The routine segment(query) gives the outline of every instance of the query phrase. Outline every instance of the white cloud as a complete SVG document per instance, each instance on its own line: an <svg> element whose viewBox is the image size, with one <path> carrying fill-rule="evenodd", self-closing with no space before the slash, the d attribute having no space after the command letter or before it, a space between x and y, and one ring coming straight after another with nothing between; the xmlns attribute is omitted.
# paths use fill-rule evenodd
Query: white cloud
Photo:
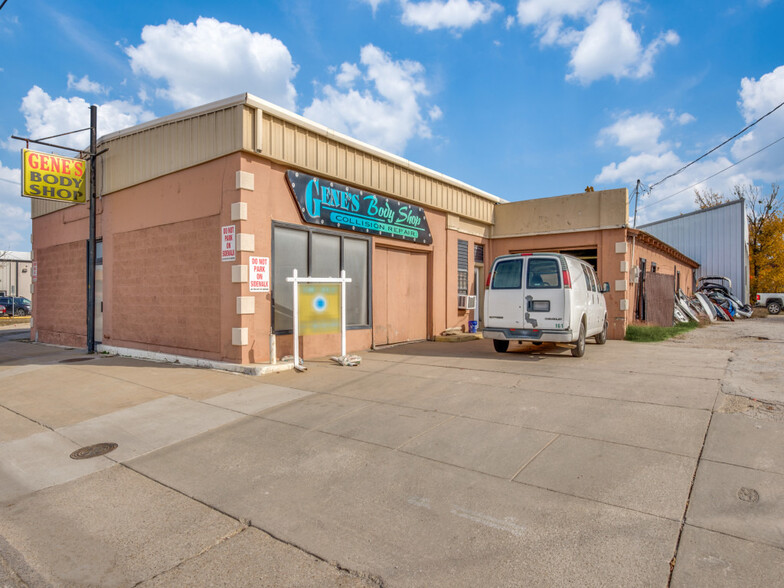
<svg viewBox="0 0 784 588"><path fill-rule="evenodd" d="M361 74L359 69L356 64L343 63L340 68L340 72L335 77L337 85L341 87L352 87L355 81Z"/></svg>
<svg viewBox="0 0 784 588"><path fill-rule="evenodd" d="M679 43L679 36L673 31L664 32L647 47L643 49L639 35L635 32L629 20L626 8L617 0L611 0L599 6L594 19L583 33L579 42L573 49L570 64L572 71L566 78L587 84L607 76L619 79L624 77L641 78L649 76L653 70L652 66L654 58L665 45L673 45Z"/></svg>
<svg viewBox="0 0 784 588"><path fill-rule="evenodd" d="M571 48L570 72L566 78L586 85L604 77L625 78L643 78L652 74L654 59L665 46L678 44L679 38L675 30L662 33L644 48L640 36L634 29L629 19L629 12L625 4L618 0L521 0L518 4L517 18L522 25L535 27L541 43L546 46L554 45ZM583 30L564 24L568 20L577 25L587 24Z"/></svg>
<svg viewBox="0 0 784 588"><path fill-rule="evenodd" d="M181 108L191 107L245 92L249 92L288 109L295 109L296 91L292 81L297 71L287 47L279 40L267 34L252 32L244 27L201 16L196 22L184 25L171 19L164 25L143 27L142 42L138 47L129 47L125 50L130 59L133 72L165 81L166 87L157 89L157 94Z"/></svg>
<svg viewBox="0 0 784 588"><path fill-rule="evenodd" d="M603 145L606 138L611 139L616 145L626 148L635 153L649 152L659 153L666 149L668 145L658 142L664 127L664 123L660 118L650 113L624 116L611 126L605 128L600 131L598 145Z"/></svg>
<svg viewBox="0 0 784 588"><path fill-rule="evenodd" d="M371 6L374 15L375 15L379 5L386 1L387 0L361 0Z"/></svg>
<svg viewBox="0 0 784 588"><path fill-rule="evenodd" d="M769 112L784 100L784 66L779 66L771 72L761 76L759 80L752 78L742 78L740 86L738 106L744 121L748 124ZM756 125L733 144L731 151L734 158L738 160L749 156L784 136L784 107L782 107ZM752 173L762 182L781 182L784 178L784 142L774 145L743 163L744 169Z"/></svg>
<svg viewBox="0 0 784 588"><path fill-rule="evenodd" d="M441 119L443 117L443 113L439 106L435 105L429 109L428 114L429 118L434 121Z"/></svg>
<svg viewBox="0 0 784 588"><path fill-rule="evenodd" d="M550 22L560 21L565 17L575 18L585 17L597 7L601 0L520 0L518 4L518 18L521 24L526 25L546 26Z"/></svg>
<svg viewBox="0 0 784 588"><path fill-rule="evenodd" d="M744 77L741 81L740 98L738 105L746 122L749 123L771 110L784 100L784 66L779 66L773 71L762 76L758 81L753 78L749 79Z"/></svg>
<svg viewBox="0 0 784 588"><path fill-rule="evenodd" d="M486 0L430 0L416 3L405 0L401 0L403 11L402 22L404 24L428 30L446 29L459 30L466 30L479 23L486 23L491 19L494 13L503 10L499 4Z"/></svg>
<svg viewBox="0 0 784 588"><path fill-rule="evenodd" d="M626 159L605 165L593 180L595 185L610 187L626 186L631 190L639 178L645 185L655 183L685 166L687 162L674 152L670 143L660 140L668 122L680 126L685 120L694 118L689 115L678 115L670 110L664 118L650 113L625 115L613 124L600 131L597 145L602 146L609 141L631 153ZM720 173L734 163L724 156L718 155L695 163L679 174L663 182L641 200L638 218L638 224L664 218L696 209L694 189L710 189L730 196L734 185L752 183L755 177L748 174L746 168L736 168Z"/></svg>
<svg viewBox="0 0 784 588"><path fill-rule="evenodd" d="M69 73L67 77L67 88L70 90L75 90L86 93L99 94L104 94L108 92L101 84L91 81L87 75L86 75L79 80L76 80L75 76Z"/></svg>
<svg viewBox="0 0 784 588"><path fill-rule="evenodd" d="M20 185L21 177L20 169L6 167L0 160L0 209L2 213L0 217L0 250L31 251L30 236L32 229L29 200L21 196L21 189Z"/></svg>
<svg viewBox="0 0 784 588"><path fill-rule="evenodd" d="M409 140L416 136L429 139L432 131L422 117L420 100L428 94L424 78L424 67L417 61L394 61L391 56L372 44L362 47L360 55L361 75L354 78L351 85L343 92L330 85L324 86L321 91L323 97L315 99L303 112L304 116L376 146L397 153L403 152ZM341 65L341 73L347 70ZM431 108L430 112L441 112Z"/></svg>
<svg viewBox="0 0 784 588"><path fill-rule="evenodd" d="M696 121L696 117L688 113L683 113L677 118L678 122L680 125L684 125L689 124Z"/></svg>
<svg viewBox="0 0 784 588"><path fill-rule="evenodd" d="M89 104L81 97L64 98L60 97L53 99L37 85L32 87L22 101L21 112L24 114L28 133L31 138L39 138L75 130L89 126L90 121ZM154 113L145 110L139 105L124 101L115 100L98 105L98 132L99 136L126 128L154 118ZM60 137L55 142L65 146L79 149L87 147L89 142L88 132Z"/></svg>

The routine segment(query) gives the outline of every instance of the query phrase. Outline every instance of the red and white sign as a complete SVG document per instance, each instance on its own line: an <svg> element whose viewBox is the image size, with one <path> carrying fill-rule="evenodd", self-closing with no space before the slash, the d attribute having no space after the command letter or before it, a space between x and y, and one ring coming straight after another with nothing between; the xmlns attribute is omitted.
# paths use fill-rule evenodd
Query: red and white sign
<svg viewBox="0 0 784 588"><path fill-rule="evenodd" d="M221 227L221 240L222 244L221 257L221 261L234 261L236 257L236 252L235 225L230 225Z"/></svg>
<svg viewBox="0 0 784 588"><path fill-rule="evenodd" d="M269 258L265 257L249 257L249 288L250 292L270 292L270 269Z"/></svg>
<svg viewBox="0 0 784 588"><path fill-rule="evenodd" d="M32 266L32 282L36 282L37 281L37 277L38 269L37 261L33 261Z"/></svg>

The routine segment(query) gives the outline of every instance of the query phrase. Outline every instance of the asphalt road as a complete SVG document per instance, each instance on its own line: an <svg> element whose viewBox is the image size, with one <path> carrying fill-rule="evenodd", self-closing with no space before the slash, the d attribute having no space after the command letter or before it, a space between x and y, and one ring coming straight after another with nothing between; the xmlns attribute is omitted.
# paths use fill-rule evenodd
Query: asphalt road
<svg viewBox="0 0 784 588"><path fill-rule="evenodd" d="M412 344L364 354L358 368L311 360L308 371L256 377L149 363L11 341L0 335L0 586L264 586L773 586L784 577L784 417L781 394L784 317L712 325L665 344L589 344L583 359L555 346L524 346L508 354L495 354L489 341ZM101 441L118 443L118 448L102 457L73 461L71 451Z"/></svg>

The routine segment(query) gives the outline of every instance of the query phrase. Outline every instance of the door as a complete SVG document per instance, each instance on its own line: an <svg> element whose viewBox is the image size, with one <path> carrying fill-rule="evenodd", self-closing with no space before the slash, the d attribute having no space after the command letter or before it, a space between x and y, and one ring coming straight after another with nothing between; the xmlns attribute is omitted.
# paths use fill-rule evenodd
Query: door
<svg viewBox="0 0 784 588"><path fill-rule="evenodd" d="M484 328L523 328L523 320L524 316L522 282L524 259L520 257L497 259L492 269L492 276L490 287L485 294L484 323Z"/></svg>
<svg viewBox="0 0 784 588"><path fill-rule="evenodd" d="M484 295L483 268L479 265L475 265L474 270L474 293L476 300L476 305L473 314L473 320L477 321L479 331L483 326L483 299Z"/></svg>
<svg viewBox="0 0 784 588"><path fill-rule="evenodd" d="M542 329L565 329L568 322L565 316L565 300L560 259L546 256L532 256L527 258L525 276L525 328Z"/></svg>
<svg viewBox="0 0 784 588"><path fill-rule="evenodd" d="M427 325L429 292L428 283L428 256L424 253L418 253L378 247L375 251L373 269L373 292L374 344L381 345L427 339L428 333Z"/></svg>

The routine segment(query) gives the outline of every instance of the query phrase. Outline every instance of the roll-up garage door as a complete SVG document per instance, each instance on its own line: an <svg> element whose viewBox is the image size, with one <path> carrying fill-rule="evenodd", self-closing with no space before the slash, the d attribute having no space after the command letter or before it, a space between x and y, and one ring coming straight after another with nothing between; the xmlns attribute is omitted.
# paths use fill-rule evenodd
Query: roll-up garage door
<svg viewBox="0 0 784 588"><path fill-rule="evenodd" d="M428 293L427 264L428 259L427 254L404 251L379 247L375 249L373 264L373 295L374 339L375 345L380 345L427 339Z"/></svg>

